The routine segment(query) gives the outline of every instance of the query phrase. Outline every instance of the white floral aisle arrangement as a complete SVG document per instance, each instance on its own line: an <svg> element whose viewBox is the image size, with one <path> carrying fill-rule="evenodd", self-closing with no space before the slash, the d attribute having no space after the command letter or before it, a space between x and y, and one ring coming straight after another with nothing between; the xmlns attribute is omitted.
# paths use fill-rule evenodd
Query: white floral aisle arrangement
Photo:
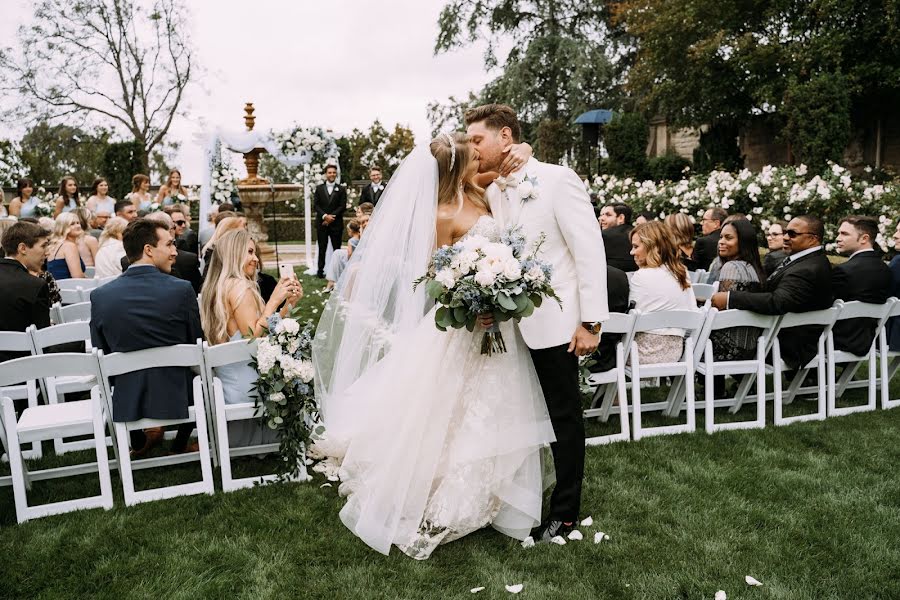
<svg viewBox="0 0 900 600"><path fill-rule="evenodd" d="M330 132L318 126L306 127L296 126L276 137L283 155L288 158L296 160L308 159L296 176L294 182L301 185L305 184L307 193L312 194L317 186L325 182L324 169L329 165L338 166L340 152L336 140ZM299 209L303 205L294 203L287 203L292 209Z"/></svg>
<svg viewBox="0 0 900 600"><path fill-rule="evenodd" d="M492 242L483 236L473 235L450 246L445 245L436 251L426 274L414 282L414 287L424 283L426 293L440 305L435 314L436 327L444 332L448 327L474 330L479 314L491 313L496 324L483 335L481 354L505 353L506 348L497 323L512 319L516 321L529 316L541 305L545 297L561 302L551 285L552 265L537 258L544 239L543 234L526 254L526 239L520 226L505 230L499 242Z"/></svg>
<svg viewBox="0 0 900 600"><path fill-rule="evenodd" d="M234 168L227 164L219 158L213 161L211 172L211 200L213 204L218 205L225 202L229 202L237 190L238 173Z"/></svg>
<svg viewBox="0 0 900 600"><path fill-rule="evenodd" d="M839 219L849 214L864 214L878 218L880 233L876 242L886 251L900 211L900 182L885 180L884 174L876 173L868 168L856 175L840 165L831 163L821 174L812 174L806 165L790 166L765 166L758 174L746 169L736 173L716 170L706 174L692 174L689 168L685 169L684 178L678 181L643 181L603 174L585 185L595 195L600 206L618 202L627 204L637 211L649 211L662 218L668 214L680 212L699 218L708 206L719 206L731 212L741 212L764 229L774 221L804 214L816 214L826 221L826 239L834 240Z"/></svg>
<svg viewBox="0 0 900 600"><path fill-rule="evenodd" d="M254 366L259 374L256 385L258 412L267 427L276 431L279 435L281 460L277 471L278 481L305 481L309 479L306 467L306 452L311 442L325 431L319 423L319 407L314 394L314 370L311 358L311 345L315 329L313 321L300 324L296 310L283 319L277 314L269 318L266 335L259 338Z"/></svg>

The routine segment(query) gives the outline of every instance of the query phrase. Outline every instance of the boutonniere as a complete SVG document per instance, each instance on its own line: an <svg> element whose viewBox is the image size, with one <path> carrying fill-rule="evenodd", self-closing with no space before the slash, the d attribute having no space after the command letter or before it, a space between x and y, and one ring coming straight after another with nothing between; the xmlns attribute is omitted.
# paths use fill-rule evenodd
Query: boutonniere
<svg viewBox="0 0 900 600"><path fill-rule="evenodd" d="M527 200L538 198L538 183L537 179L526 175L523 181L518 184L518 193L520 198L523 202Z"/></svg>

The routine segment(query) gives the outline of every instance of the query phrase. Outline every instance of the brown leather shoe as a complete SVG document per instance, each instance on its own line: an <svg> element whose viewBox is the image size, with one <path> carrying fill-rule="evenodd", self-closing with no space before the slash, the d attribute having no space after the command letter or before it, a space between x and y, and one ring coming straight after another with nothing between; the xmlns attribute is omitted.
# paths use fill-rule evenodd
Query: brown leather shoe
<svg viewBox="0 0 900 600"><path fill-rule="evenodd" d="M190 453L199 451L199 446L198 442L190 442L182 449L177 449L179 450L173 449L170 453L171 455Z"/></svg>
<svg viewBox="0 0 900 600"><path fill-rule="evenodd" d="M144 430L145 438L146 438L145 445L140 450L132 450L129 455L133 458L144 458L152 449L161 444L164 437L164 428L160 427L156 427L154 428L149 428Z"/></svg>

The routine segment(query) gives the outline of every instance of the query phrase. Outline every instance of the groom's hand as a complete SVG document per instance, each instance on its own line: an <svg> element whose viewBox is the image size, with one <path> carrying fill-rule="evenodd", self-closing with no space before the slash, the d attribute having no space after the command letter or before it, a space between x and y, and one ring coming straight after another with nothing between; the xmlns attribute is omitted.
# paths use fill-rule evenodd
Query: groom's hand
<svg viewBox="0 0 900 600"><path fill-rule="evenodd" d="M592 333L579 324L573 335L567 351L570 353L574 352L576 356L583 356L591 354L597 349L600 335Z"/></svg>

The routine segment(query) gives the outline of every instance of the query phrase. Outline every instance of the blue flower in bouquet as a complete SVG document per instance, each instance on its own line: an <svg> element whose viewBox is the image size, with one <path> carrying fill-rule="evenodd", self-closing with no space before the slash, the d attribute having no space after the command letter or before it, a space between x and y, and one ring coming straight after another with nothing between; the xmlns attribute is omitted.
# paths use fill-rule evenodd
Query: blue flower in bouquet
<svg viewBox="0 0 900 600"><path fill-rule="evenodd" d="M510 227L501 234L501 243L512 248L513 254L517 257L521 256L525 249L527 241L524 233L521 227Z"/></svg>
<svg viewBox="0 0 900 600"><path fill-rule="evenodd" d="M436 251L433 258L433 267L435 271L440 271L451 266L451 264L454 258L458 253L460 249L456 245L452 246L443 246Z"/></svg>

